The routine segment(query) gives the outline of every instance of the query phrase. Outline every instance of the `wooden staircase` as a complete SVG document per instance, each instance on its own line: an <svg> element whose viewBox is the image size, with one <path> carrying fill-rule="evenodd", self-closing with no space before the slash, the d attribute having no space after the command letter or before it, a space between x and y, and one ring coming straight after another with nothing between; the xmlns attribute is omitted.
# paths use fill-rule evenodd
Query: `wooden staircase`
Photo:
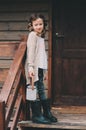
<svg viewBox="0 0 86 130"><path fill-rule="evenodd" d="M25 58L26 45L26 41L24 38L22 41L16 42L1 42L0 45L0 130L8 130L6 129L15 130L17 127L17 122L20 120L25 119L25 76L24 72Z"/></svg>

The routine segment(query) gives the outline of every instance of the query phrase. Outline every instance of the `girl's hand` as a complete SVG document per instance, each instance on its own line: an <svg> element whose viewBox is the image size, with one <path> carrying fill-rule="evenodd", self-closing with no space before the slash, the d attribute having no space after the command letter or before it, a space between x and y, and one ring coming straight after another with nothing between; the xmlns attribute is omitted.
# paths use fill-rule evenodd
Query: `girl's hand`
<svg viewBox="0 0 86 130"><path fill-rule="evenodd" d="M29 72L29 77L33 77L34 76L34 72L32 71Z"/></svg>

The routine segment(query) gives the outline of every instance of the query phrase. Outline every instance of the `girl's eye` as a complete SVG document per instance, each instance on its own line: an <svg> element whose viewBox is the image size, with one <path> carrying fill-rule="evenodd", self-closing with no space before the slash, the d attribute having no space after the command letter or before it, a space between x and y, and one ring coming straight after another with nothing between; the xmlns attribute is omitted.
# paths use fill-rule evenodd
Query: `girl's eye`
<svg viewBox="0 0 86 130"><path fill-rule="evenodd" d="M38 25L44 25L42 23Z"/></svg>
<svg viewBox="0 0 86 130"><path fill-rule="evenodd" d="M36 27L38 24L35 24Z"/></svg>

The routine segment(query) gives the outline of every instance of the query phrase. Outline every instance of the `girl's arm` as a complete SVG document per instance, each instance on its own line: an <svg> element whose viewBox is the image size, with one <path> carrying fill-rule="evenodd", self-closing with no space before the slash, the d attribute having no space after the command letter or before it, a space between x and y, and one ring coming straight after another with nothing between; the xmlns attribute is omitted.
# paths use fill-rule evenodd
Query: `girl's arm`
<svg viewBox="0 0 86 130"><path fill-rule="evenodd" d="M28 70L29 74L33 73L34 76L34 64L35 54L36 44L37 40L36 35L34 32L31 32L28 37L27 44L27 56ZM29 76L31 77L30 74Z"/></svg>

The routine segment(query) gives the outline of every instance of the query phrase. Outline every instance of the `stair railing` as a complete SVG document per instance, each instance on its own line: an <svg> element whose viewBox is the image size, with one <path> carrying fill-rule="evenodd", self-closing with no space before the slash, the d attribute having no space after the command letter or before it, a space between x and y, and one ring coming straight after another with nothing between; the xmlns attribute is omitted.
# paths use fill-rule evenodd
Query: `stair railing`
<svg viewBox="0 0 86 130"><path fill-rule="evenodd" d="M26 44L26 39L25 41L21 41L17 50L15 56L11 65L6 79L1 91L0 96L0 130L7 130L8 127L10 127L10 130L15 130L15 129L17 125L18 120L20 119L20 120L25 118L25 81L26 83L25 79L24 68L25 64L25 60Z"/></svg>

